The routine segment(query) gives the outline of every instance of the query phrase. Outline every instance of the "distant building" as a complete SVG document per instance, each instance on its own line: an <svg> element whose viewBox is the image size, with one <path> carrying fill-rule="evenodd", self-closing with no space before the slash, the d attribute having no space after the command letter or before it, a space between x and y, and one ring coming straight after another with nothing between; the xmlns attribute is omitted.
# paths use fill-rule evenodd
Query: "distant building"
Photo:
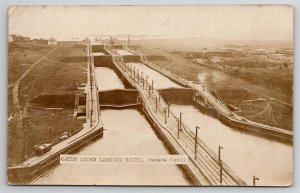
<svg viewBox="0 0 300 193"><path fill-rule="evenodd" d="M55 38L51 37L48 41L48 45L57 45L57 42Z"/></svg>

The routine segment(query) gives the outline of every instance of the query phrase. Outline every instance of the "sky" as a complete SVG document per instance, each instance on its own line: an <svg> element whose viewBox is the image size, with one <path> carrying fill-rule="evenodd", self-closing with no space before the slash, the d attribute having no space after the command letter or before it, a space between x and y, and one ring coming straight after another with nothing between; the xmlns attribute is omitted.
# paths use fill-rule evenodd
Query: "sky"
<svg viewBox="0 0 300 193"><path fill-rule="evenodd" d="M203 5L199 6L16 6L11 6L8 11L9 19L9 34L15 34L38 38L48 38L53 37L59 40L68 39L120 34L141 35L171 37L193 37L205 39L230 40L238 41L241 40L269 40L292 41L293 37L293 7L286 5L262 5L256 6L252 5L248 6L230 5Z"/></svg>

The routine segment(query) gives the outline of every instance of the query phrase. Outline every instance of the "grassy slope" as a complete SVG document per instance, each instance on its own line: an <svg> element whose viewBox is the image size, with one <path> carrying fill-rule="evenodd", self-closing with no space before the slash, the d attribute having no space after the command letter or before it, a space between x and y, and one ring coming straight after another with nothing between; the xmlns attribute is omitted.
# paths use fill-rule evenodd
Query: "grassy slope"
<svg viewBox="0 0 300 193"><path fill-rule="evenodd" d="M73 82L82 83L86 83L86 57L82 46L76 46L76 44L68 44L64 45L49 56L53 61L44 60L32 69L25 78L21 81L19 89L19 99L22 106L29 104L32 99L40 95L46 94L53 95L58 95L71 94L83 92L82 90L73 90L72 87ZM30 127L17 131L14 125L14 121L11 121L8 126L9 127L8 136L8 161L10 166L18 163L24 159L26 152L25 150L26 138L29 138L28 143L28 154L33 155L33 146L49 140L49 127L53 127L53 139L60 135L65 131L70 131L72 127L73 132L82 129L83 119L72 119L73 112L73 108L65 108L59 111L25 108L23 121L25 123L27 119ZM30 52L34 53L32 59L32 63L46 53L44 49L36 49ZM61 61L66 57L71 58L74 52L74 57L81 57L85 59L78 62L73 62L59 63L54 61ZM20 50L15 49L11 50L10 54L15 61L14 56L19 57L18 53L22 52L21 47ZM14 70L15 70L15 66L9 66ZM30 47L38 46L40 45L33 45Z"/></svg>

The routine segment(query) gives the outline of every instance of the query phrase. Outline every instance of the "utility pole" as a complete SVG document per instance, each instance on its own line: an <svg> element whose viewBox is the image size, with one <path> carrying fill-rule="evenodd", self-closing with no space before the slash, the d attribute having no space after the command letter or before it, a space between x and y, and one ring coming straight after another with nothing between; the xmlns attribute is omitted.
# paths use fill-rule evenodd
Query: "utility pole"
<svg viewBox="0 0 300 193"><path fill-rule="evenodd" d="M197 159L197 151L198 137L198 129L200 129L200 127L196 126L196 130L195 143L195 155L194 159Z"/></svg>
<svg viewBox="0 0 300 193"><path fill-rule="evenodd" d="M158 103L157 98L156 96L155 99L156 109L156 113L157 111Z"/></svg>
<svg viewBox="0 0 300 193"><path fill-rule="evenodd" d="M170 116L170 104L171 103L167 102L168 115L169 118Z"/></svg>
<svg viewBox="0 0 300 193"><path fill-rule="evenodd" d="M223 147L219 145L218 148L218 161L220 165L221 159L221 149L223 149Z"/></svg>
<svg viewBox="0 0 300 193"><path fill-rule="evenodd" d="M255 176L253 176L253 186L256 186L256 180L259 180L259 178Z"/></svg>

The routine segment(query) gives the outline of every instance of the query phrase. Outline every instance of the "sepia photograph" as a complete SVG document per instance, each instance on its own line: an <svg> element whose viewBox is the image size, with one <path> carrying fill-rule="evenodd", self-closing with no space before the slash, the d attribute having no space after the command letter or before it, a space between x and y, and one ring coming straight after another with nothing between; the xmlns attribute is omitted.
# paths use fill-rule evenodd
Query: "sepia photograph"
<svg viewBox="0 0 300 193"><path fill-rule="evenodd" d="M289 5L219 5L117 5L113 6L95 5L17 5L8 7L8 40L7 165L7 183L11 185L98 185L123 186L292 186L294 173L293 151L294 23L294 8Z"/></svg>

